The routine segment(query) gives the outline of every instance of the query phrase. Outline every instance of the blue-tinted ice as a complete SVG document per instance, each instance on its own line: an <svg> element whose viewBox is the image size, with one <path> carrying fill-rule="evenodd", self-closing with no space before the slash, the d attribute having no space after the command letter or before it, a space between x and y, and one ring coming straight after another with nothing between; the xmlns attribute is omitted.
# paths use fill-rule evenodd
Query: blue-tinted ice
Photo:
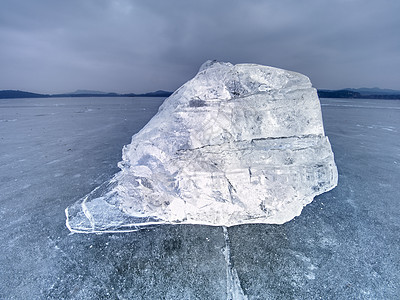
<svg viewBox="0 0 400 300"><path fill-rule="evenodd" d="M398 246L400 233L399 187L400 177L400 101L341 99L321 99L325 131L331 142L339 172L339 185L333 190L316 197L313 202L306 206L300 216L282 225L255 224L230 227L225 235L223 228L197 225L161 226L130 233L93 235L71 234L65 226L64 209L112 177L118 171L117 164L121 159L121 149L154 115L164 99L146 98L77 98L71 99L24 99L0 100L0 299L7 299L227 299L231 287L239 285L248 299L384 299L397 300L400 293L400 250Z"/></svg>

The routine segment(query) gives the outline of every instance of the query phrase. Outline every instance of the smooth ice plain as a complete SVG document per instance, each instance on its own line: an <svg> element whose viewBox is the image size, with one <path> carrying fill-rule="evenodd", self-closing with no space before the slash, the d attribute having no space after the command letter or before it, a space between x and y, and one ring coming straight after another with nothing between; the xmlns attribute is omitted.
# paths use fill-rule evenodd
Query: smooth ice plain
<svg viewBox="0 0 400 300"><path fill-rule="evenodd" d="M109 180L118 170L122 146L129 143L132 135L140 130L156 112L163 99L153 98L78 98L72 99L28 99L0 100L0 225L0 299L138 299L227 299L234 296L254 299L397 299L400 292L400 250L398 246L400 233L399 191L400 173L400 102L384 100L321 99L325 133L330 139L339 173L339 184L334 190L316 197L303 211L300 216L282 225L254 224L228 228L192 225L167 225L136 232L95 235L70 234L65 225L64 209L105 181Z"/></svg>

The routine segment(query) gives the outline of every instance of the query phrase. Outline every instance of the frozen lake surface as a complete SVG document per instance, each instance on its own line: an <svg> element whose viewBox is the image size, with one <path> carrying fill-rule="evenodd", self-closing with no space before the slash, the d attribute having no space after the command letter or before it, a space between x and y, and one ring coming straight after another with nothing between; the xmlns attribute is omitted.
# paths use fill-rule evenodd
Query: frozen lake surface
<svg viewBox="0 0 400 300"><path fill-rule="evenodd" d="M304 209L300 216L283 225L244 225L228 228L191 225L162 226L137 232L99 235L70 234L65 225L64 209L118 172L117 163L121 158L122 145L129 143L132 135L141 129L156 112L163 99L159 98L61 98L57 99L0 99L0 299L224 299L241 295L255 299L397 299L400 294L400 137L400 101L381 100L321 99L326 135L330 138L339 172L339 185L333 190L318 197Z"/></svg>

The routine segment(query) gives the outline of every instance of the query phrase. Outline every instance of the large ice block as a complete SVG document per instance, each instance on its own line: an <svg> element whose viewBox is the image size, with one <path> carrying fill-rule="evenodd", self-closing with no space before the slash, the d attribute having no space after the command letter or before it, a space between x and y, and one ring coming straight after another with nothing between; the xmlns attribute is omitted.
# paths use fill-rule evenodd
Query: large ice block
<svg viewBox="0 0 400 300"><path fill-rule="evenodd" d="M308 78L301 74L271 67L252 64L235 64L207 61L200 69L197 75L181 87L163 103L158 112L140 132L133 136L131 144L124 147L122 161L118 164L121 169L113 178L66 210L68 228L75 232L129 231L155 224L197 224L229 226L248 223L270 223L281 224L290 220L301 213L303 207L312 201L315 196L336 187L338 175L329 140L324 134L320 105L318 97Z"/></svg>

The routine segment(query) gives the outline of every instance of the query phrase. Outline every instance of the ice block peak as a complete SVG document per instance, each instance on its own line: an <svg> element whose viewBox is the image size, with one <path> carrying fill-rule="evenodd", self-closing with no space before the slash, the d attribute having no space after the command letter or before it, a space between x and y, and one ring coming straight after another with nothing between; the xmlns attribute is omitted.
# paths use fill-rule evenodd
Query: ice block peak
<svg viewBox="0 0 400 300"><path fill-rule="evenodd" d="M131 144L123 148L123 160L119 164L121 171L111 180L66 210L68 227L73 231L84 232L131 230L151 224L174 223L183 223L230 226L247 223L285 223L300 214L303 206L311 202L315 196L331 189L337 185L337 171L329 141L324 135L319 99L307 76L276 68L252 64L233 64L207 60L201 67L196 76L181 87L163 103L158 112L140 132L133 136Z"/></svg>

